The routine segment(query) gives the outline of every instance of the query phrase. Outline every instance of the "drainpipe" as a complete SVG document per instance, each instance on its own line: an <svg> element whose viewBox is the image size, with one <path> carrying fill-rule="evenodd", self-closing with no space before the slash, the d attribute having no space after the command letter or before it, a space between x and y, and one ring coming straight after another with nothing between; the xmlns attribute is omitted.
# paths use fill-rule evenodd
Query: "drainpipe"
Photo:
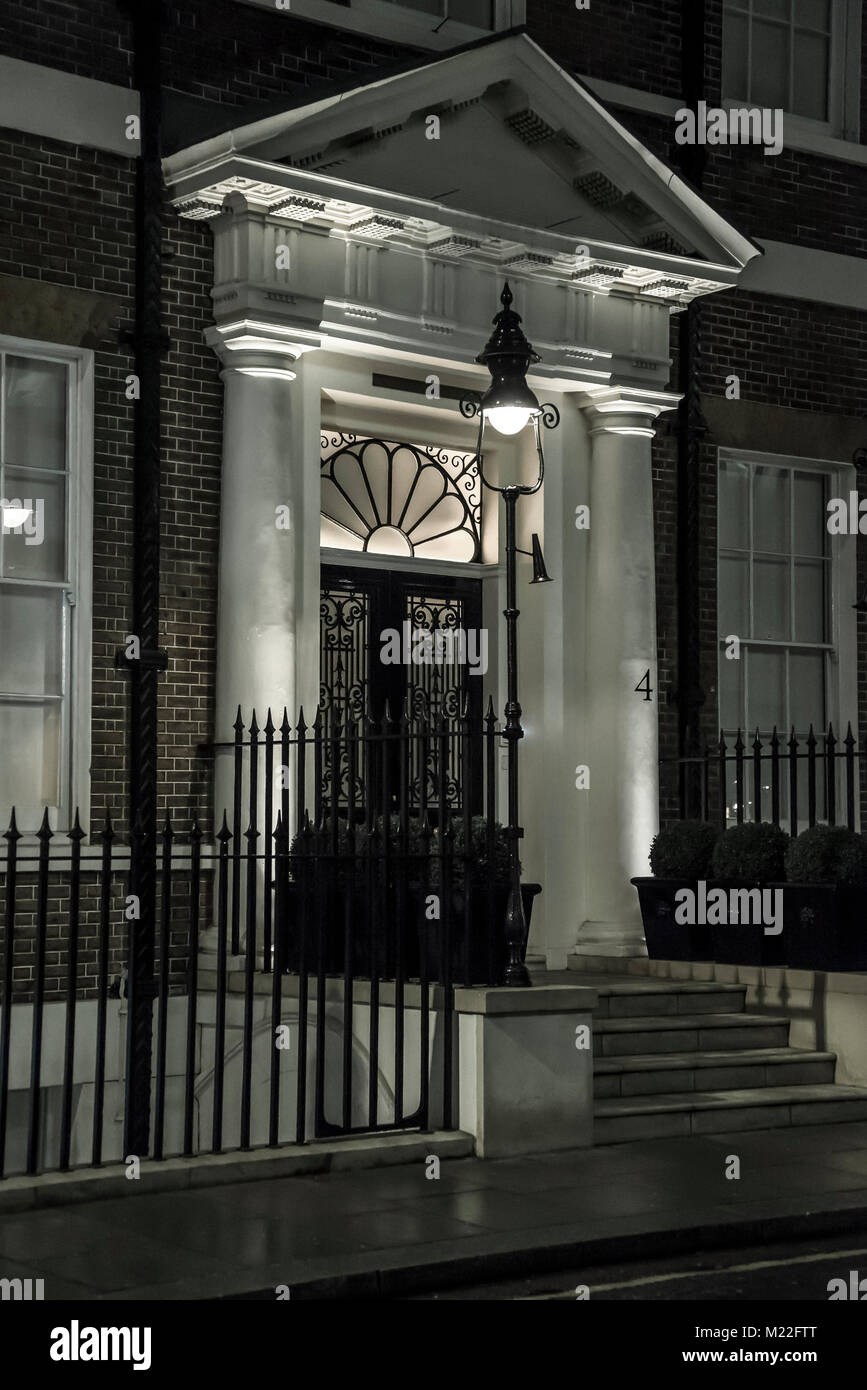
<svg viewBox="0 0 867 1390"><path fill-rule="evenodd" d="M129 771L129 807L131 842L130 892L138 899L138 919L129 923L124 1155L145 1156L149 1148L157 889L157 713L158 673L167 667L167 654L159 649L161 352L167 344L161 323L161 263L162 209L160 49L163 8L160 0L122 0L121 8L132 17L135 86L140 96L140 152L136 168L135 225L135 327L125 338L132 343L139 390L134 419L132 629L138 645L118 653L117 664L127 670L130 680Z"/></svg>
<svg viewBox="0 0 867 1390"><path fill-rule="evenodd" d="M695 301L679 315L679 362L678 387L682 395L677 418L677 577L678 642L677 673L678 747L680 759L698 757L702 754L701 711L706 697L701 682L699 559L700 555L700 483L699 476L700 442L706 430L701 408L701 323L699 301ZM705 0L681 0L681 76L684 106L694 110L704 97ZM701 819L703 812L701 765L681 762L679 786L680 817ZM683 176L700 191L706 159L706 146L697 144L677 146Z"/></svg>

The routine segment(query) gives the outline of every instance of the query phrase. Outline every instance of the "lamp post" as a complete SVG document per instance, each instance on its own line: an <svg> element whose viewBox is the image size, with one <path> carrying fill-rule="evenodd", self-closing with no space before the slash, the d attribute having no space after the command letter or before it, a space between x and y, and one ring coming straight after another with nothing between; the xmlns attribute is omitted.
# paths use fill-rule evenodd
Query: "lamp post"
<svg viewBox="0 0 867 1390"><path fill-rule="evenodd" d="M540 424L556 429L560 416L554 405L541 405L527 384L526 374L531 364L541 360L523 333L520 316L511 308L513 297L507 281L501 295L502 310L494 317L494 332L477 360L491 372L492 383L481 399L468 396L461 400L460 410L467 419L480 415L477 454L482 485L504 497L505 517L507 672L507 694L503 735L507 749L508 813L507 839L509 847L510 885L506 919L506 939L508 954L505 975L506 986L528 986L532 983L520 954L527 932L520 887L519 842L524 833L519 823L518 743L523 736L518 689L516 554L530 554L533 561L533 583L549 582L538 537L533 535L531 553L518 549L516 541L516 510L519 497L534 494L541 488L545 471ZM538 477L532 485L509 484L501 487L490 483L484 475L483 438L488 423L505 436L515 436L532 421L538 460Z"/></svg>

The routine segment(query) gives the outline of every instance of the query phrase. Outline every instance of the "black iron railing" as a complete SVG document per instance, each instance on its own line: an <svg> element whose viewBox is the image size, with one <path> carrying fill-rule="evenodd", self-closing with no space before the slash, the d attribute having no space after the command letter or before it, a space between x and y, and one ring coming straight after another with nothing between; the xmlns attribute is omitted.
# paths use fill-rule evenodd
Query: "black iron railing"
<svg viewBox="0 0 867 1390"><path fill-rule="evenodd" d="M844 739L838 739L830 723L826 731L816 734L811 724L806 735L780 736L775 727L770 734L757 730L751 739L741 731L721 731L717 744L708 746L698 756L660 761L696 769L700 778L700 800L704 820L718 819L724 829L728 824L765 820L787 829L793 835L818 823L843 824L854 830L858 825L860 762L863 753L849 723Z"/></svg>
<svg viewBox="0 0 867 1390"><path fill-rule="evenodd" d="M184 835L167 819L151 848L158 867L153 1020L155 1035L149 1153L155 1159L393 1129L454 1127L454 984L500 984L504 972L508 845L495 817L498 729L491 709L484 721L364 720L325 732L321 721L296 724L236 720L230 757L233 804L212 841L195 821ZM87 839L77 821L69 834L52 833L47 812L36 836L24 842L12 814L0 874L0 1175L98 1165L130 1156L118 1148L131 1097L125 1082L127 980L137 905L133 890L135 858L147 849L140 829L122 844L108 821ZM459 737L466 757L481 759L485 814L473 816L468 797L457 812L448 787L448 748ZM331 771L340 768L339 796Z"/></svg>

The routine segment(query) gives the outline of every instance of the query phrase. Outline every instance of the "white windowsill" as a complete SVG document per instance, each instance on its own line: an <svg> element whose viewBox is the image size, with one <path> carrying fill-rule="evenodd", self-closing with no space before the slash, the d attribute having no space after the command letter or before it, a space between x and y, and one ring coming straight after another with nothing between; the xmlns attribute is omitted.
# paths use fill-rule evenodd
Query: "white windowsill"
<svg viewBox="0 0 867 1390"><path fill-rule="evenodd" d="M495 0L495 29L483 29L422 12L387 0L352 0L349 6L332 3L328 0L289 0L289 7L281 11L288 18L307 19L350 33L356 33L433 51L449 50L523 23L525 14L525 0ZM243 4L275 12L275 0L239 0Z"/></svg>

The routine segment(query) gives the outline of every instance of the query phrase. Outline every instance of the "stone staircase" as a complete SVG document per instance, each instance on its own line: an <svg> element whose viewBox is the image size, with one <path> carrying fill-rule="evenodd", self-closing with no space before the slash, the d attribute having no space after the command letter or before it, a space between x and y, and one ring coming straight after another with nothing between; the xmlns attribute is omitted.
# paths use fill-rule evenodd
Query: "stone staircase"
<svg viewBox="0 0 867 1390"><path fill-rule="evenodd" d="M594 1044L595 1144L602 1144L657 1137L684 1136L867 1119L867 1088L834 1084L836 1054L789 1047L789 1020L784 1016L750 1014L745 1011L746 985L593 976L588 973L584 980L598 990L599 1004L593 1019Z"/></svg>

